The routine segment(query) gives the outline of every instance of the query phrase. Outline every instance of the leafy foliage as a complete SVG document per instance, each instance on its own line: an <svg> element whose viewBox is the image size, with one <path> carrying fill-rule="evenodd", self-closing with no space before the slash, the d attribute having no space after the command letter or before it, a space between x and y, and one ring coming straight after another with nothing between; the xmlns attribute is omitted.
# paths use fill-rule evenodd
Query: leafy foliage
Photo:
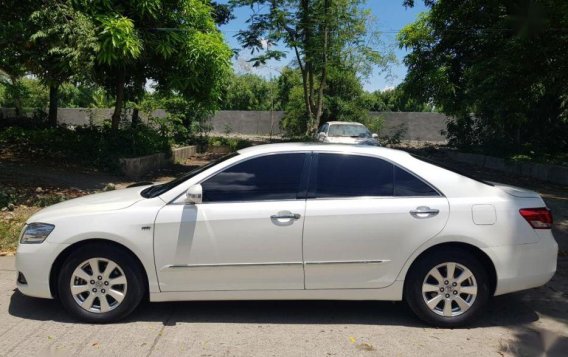
<svg viewBox="0 0 568 357"><path fill-rule="evenodd" d="M107 170L116 170L118 166L118 158L141 156L159 152L167 152L170 147L170 141L151 128L143 126L121 130L113 130L107 125L102 127L89 126L85 127L78 127L73 130L61 127L49 128L24 129L16 126L8 127L0 132L0 144L12 146L19 152L51 160L58 160L65 159L66 161Z"/></svg>
<svg viewBox="0 0 568 357"><path fill-rule="evenodd" d="M215 24L210 1L202 0L131 0L118 2L108 1L93 2L88 0L74 0L75 6L87 15L95 23L99 48L95 70L96 81L115 97L115 110L112 117L112 128L117 129L120 123L121 113L126 101L138 103L142 100L147 79L151 80L158 91L182 95L189 101L212 110L216 108L225 79L231 70L230 61L232 54ZM216 8L225 13L215 13L218 21L229 16L222 5Z"/></svg>
<svg viewBox="0 0 568 357"><path fill-rule="evenodd" d="M256 75L250 74L243 75L234 75L230 76L227 84L223 91L220 107L223 110L280 110L281 106L278 97L277 81L270 81Z"/></svg>
<svg viewBox="0 0 568 357"><path fill-rule="evenodd" d="M568 96L568 31L568 2L561 0L524 1L495 1L475 0L466 2L454 0L426 1L431 8L429 13L423 15L414 23L404 28L399 35L400 45L412 51L404 60L410 70L403 85L405 91L419 100L432 101L445 113L455 117L448 125L450 143L464 148L478 146L501 152L566 152L568 148L568 114L566 105ZM414 1L406 1L409 6Z"/></svg>
<svg viewBox="0 0 568 357"><path fill-rule="evenodd" d="M369 41L367 29L369 13L362 9L363 0L285 0L281 1L261 0L231 0L233 6L248 6L254 11L249 20L249 29L240 31L237 37L244 47L252 50L254 65L260 65L271 59L283 59L287 52L271 48L275 44L284 44L294 52L295 60L301 74L304 106L304 115L294 120L306 120L305 129L307 134L315 132L324 114L325 91L329 88L327 81L332 67L344 69L347 63L355 73L370 68L362 64L371 64L384 65L387 61L387 57L383 56L372 46L373 41Z"/></svg>
<svg viewBox="0 0 568 357"><path fill-rule="evenodd" d="M380 90L367 94L364 99L365 102L364 106L371 111L384 112L382 111L399 112L432 112L437 109L432 104L419 101L409 96L400 85L392 89Z"/></svg>

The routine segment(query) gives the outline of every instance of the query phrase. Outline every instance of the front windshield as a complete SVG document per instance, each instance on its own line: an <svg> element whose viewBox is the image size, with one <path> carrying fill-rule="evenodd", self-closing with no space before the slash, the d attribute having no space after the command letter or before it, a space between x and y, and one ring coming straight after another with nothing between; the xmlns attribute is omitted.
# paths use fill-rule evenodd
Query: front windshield
<svg viewBox="0 0 568 357"><path fill-rule="evenodd" d="M337 124L335 125L331 125L329 129L328 136L335 137L348 137L367 138L372 136L366 127L361 125Z"/></svg>
<svg viewBox="0 0 568 357"><path fill-rule="evenodd" d="M160 195L168 191L191 178L212 167L222 162L234 157L239 154L236 152L212 161L205 165L199 167L177 178L165 183L161 184L157 184L149 187L145 189L141 192L142 197L147 198L152 198Z"/></svg>

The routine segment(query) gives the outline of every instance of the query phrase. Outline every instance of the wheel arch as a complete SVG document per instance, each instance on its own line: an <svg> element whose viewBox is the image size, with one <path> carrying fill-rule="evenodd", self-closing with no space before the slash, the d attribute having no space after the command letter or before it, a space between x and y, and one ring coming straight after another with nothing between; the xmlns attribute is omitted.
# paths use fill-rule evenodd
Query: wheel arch
<svg viewBox="0 0 568 357"><path fill-rule="evenodd" d="M142 273L144 281L144 298L148 301L149 291L149 286L148 273L139 257L130 249L124 245L117 242L105 239L95 238L80 241L70 245L59 254L52 265L49 276L49 286L52 296L56 299L58 294L57 283L58 277L64 262L72 253L85 246L92 245L106 245L122 251L133 259Z"/></svg>
<svg viewBox="0 0 568 357"><path fill-rule="evenodd" d="M445 249L459 249L468 252L477 258L486 269L489 277L490 293L492 297L496 291L497 281L497 274L495 265L489 256L479 248L472 244L461 242L444 242L432 246L426 249L416 256L412 262L404 272L404 280L406 285L406 278L415 266L419 260L428 255L433 254L437 251Z"/></svg>

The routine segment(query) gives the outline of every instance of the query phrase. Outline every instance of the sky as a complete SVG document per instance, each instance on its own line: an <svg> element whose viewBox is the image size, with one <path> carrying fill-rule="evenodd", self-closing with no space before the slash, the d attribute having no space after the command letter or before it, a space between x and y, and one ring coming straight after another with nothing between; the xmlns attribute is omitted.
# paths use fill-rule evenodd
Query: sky
<svg viewBox="0 0 568 357"><path fill-rule="evenodd" d="M396 36L399 30L406 25L415 21L418 14L426 10L422 1L416 1L415 8L405 8L402 4L404 0L367 0L366 8L370 9L375 20L373 27L381 33L381 39L385 45L393 49L397 59L397 63L390 66L390 73L380 73L376 70L364 84L365 90L370 91L389 89L400 83L404 78L407 70L402 61L406 53L405 49L399 49L396 42ZM249 50L242 50L239 59L233 59L233 64L237 73L248 72L258 74L268 78L278 76L279 70L291 61L293 55L290 51L285 59L278 61L271 61L263 68L253 68L246 61L249 57ZM240 49L240 45L234 36L238 30L246 28L246 21L252 11L248 8L237 8L234 12L235 19L220 27L231 48ZM228 0L222 0L218 2L227 4Z"/></svg>

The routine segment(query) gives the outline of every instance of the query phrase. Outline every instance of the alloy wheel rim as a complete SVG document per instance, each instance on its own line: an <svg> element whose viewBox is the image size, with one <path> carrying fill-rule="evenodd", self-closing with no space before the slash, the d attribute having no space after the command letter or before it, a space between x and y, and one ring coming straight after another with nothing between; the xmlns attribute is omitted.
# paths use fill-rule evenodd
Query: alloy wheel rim
<svg viewBox="0 0 568 357"><path fill-rule="evenodd" d="M125 297L127 292L127 281L125 273L119 265L110 259L104 258L91 258L79 264L72 274L70 284L70 291L76 303L83 309L89 312L96 313L105 313L114 310L121 304Z"/></svg>
<svg viewBox="0 0 568 357"><path fill-rule="evenodd" d="M438 315L445 317L455 317L461 315L469 310L473 305L476 299L478 292L478 286L474 275L470 269L458 263L452 262L447 262L438 265L430 270L426 275L422 285L422 293L423 299L426 305L430 310Z"/></svg>

